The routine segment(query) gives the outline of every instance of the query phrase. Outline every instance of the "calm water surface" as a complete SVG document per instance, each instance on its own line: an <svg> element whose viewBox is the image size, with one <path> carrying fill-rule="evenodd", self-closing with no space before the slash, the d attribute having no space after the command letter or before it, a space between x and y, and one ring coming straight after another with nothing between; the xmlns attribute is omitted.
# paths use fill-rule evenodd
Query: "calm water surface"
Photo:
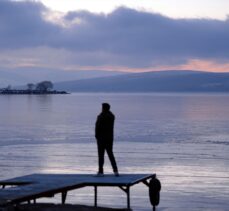
<svg viewBox="0 0 229 211"><path fill-rule="evenodd" d="M228 200L229 196L229 95L221 94L101 94L81 94L38 96L0 96L0 165L1 169L0 179L34 173L95 173L97 169L97 154L94 136L94 126L97 115L100 111L102 102L109 102L116 117L115 130L115 143L114 150L121 173L157 173L158 177L162 183L161 202L157 210L228 210L229 204ZM99 188L98 205L114 207L126 207L126 196L120 189L108 188ZM131 203L133 210L151 210L146 186L140 184L131 188ZM66 202L93 205L93 189L89 188L70 192ZM109 161L106 158L105 172L112 173ZM47 200L53 202L60 202L60 195L55 198Z"/></svg>

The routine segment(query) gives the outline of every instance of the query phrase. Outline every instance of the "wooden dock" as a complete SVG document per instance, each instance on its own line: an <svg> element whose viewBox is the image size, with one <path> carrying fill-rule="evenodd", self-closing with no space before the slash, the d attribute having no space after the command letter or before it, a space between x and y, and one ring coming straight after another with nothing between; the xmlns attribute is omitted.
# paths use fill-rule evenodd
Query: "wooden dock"
<svg viewBox="0 0 229 211"><path fill-rule="evenodd" d="M134 185L142 182L143 183L148 186L150 178L156 178L156 174L121 174L118 178L112 174L100 177L90 174L32 174L27 176L18 177L6 180L0 181L0 185L3 189L0 189L0 206L15 205L25 202L30 203L32 200L35 204L37 198L49 197L53 197L57 194L61 194L62 202L64 205L67 195L68 191L85 187L94 187L94 204L97 208L97 191L98 187L108 186L113 187L118 187L127 194L127 208L130 208L130 188Z"/></svg>

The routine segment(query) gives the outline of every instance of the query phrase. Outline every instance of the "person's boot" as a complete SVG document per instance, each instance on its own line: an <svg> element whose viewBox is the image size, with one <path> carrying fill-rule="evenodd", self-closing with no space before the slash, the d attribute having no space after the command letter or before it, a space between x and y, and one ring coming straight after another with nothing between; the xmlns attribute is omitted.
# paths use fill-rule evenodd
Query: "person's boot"
<svg viewBox="0 0 229 211"><path fill-rule="evenodd" d="M104 174L103 170L99 170L96 175L96 176L101 177L105 176L104 175Z"/></svg>
<svg viewBox="0 0 229 211"><path fill-rule="evenodd" d="M114 171L114 174L117 178L119 176L119 172L118 171Z"/></svg>

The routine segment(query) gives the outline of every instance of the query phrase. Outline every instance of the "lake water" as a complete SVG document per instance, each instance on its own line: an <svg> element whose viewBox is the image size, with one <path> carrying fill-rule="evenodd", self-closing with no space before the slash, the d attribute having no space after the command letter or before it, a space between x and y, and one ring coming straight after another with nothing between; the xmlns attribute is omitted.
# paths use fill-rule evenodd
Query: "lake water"
<svg viewBox="0 0 229 211"><path fill-rule="evenodd" d="M4 179L34 173L97 173L97 150L94 135L94 126L96 118L101 109L101 102L110 102L112 111L116 115L115 130L115 140L114 149L120 173L156 173L162 184L161 201L158 210L172 210L176 211L187 210L228 210L229 202L229 95L222 94L89 94L79 93L81 94L38 96L0 96L0 165L1 169L0 179ZM112 207L126 207L126 196L120 189L110 188L99 188L98 205ZM147 186L140 184L131 188L131 205L134 210L151 210ZM84 188L80 190L70 192L66 203L72 203L93 205L93 188ZM106 156L105 173L113 172ZM60 195L52 199L38 201L60 202Z"/></svg>

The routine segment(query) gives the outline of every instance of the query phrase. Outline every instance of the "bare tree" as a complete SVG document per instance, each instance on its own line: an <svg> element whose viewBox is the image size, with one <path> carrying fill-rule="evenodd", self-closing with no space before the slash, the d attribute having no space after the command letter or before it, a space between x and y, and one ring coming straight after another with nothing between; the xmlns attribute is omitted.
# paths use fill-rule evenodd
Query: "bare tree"
<svg viewBox="0 0 229 211"><path fill-rule="evenodd" d="M39 83L36 85L36 90L38 90L44 92L50 91L53 87L53 83L50 81L43 81Z"/></svg>
<svg viewBox="0 0 229 211"><path fill-rule="evenodd" d="M32 83L28 83L27 86L28 90L31 91L35 88L35 85Z"/></svg>
<svg viewBox="0 0 229 211"><path fill-rule="evenodd" d="M11 90L12 89L11 85L8 85L6 88L6 90Z"/></svg>

